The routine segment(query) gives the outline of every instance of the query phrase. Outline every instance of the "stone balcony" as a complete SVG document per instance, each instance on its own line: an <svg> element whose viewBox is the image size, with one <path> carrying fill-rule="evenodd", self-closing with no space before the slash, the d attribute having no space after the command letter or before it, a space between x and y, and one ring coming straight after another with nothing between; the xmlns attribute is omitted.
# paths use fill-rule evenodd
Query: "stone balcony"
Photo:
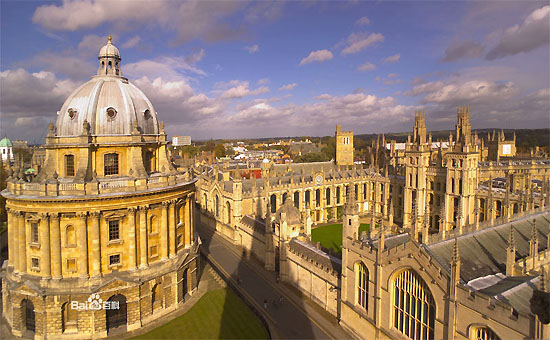
<svg viewBox="0 0 550 340"><path fill-rule="evenodd" d="M129 193L134 193L179 186L195 182L196 180L190 172L178 172L180 173L162 174L154 174L145 178L137 178L125 176L109 178L92 179L91 181L72 182L65 179L50 179L46 181L38 183L14 179L9 179L7 185L5 196L20 196L20 198L47 197L60 197L101 196L103 195L108 196Z"/></svg>

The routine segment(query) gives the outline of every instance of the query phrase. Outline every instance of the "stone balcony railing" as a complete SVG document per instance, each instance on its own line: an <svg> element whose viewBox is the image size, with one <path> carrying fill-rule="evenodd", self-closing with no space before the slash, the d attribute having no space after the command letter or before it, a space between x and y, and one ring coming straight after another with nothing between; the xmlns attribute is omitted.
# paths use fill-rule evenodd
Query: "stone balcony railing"
<svg viewBox="0 0 550 340"><path fill-rule="evenodd" d="M7 187L7 195L21 196L40 197L90 196L139 192L158 189L162 188L190 183L196 180L189 172L183 172L179 173L162 175L155 175L145 178L120 177L99 179L86 182L65 182L62 180L53 180L51 179L41 183L31 183L20 180L8 180Z"/></svg>

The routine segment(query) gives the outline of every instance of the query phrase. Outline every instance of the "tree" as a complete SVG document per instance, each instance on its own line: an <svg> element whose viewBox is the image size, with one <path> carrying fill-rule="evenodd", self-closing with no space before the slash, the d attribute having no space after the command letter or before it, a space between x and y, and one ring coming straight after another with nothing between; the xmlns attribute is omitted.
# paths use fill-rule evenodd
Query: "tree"
<svg viewBox="0 0 550 340"><path fill-rule="evenodd" d="M215 155L217 158L221 158L226 156L226 152L225 148L223 144L216 144L214 148Z"/></svg>

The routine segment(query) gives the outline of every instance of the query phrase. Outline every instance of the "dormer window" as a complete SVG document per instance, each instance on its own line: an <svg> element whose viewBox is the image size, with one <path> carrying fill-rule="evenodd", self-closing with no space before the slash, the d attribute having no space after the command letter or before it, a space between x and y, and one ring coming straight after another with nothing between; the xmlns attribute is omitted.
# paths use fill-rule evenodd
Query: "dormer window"
<svg viewBox="0 0 550 340"><path fill-rule="evenodd" d="M110 107L106 110L106 113L109 119L114 119L117 113L117 112L114 108Z"/></svg>
<svg viewBox="0 0 550 340"><path fill-rule="evenodd" d="M68 109L68 115L71 120L72 120L76 117L77 113L77 110L76 110L72 108Z"/></svg>

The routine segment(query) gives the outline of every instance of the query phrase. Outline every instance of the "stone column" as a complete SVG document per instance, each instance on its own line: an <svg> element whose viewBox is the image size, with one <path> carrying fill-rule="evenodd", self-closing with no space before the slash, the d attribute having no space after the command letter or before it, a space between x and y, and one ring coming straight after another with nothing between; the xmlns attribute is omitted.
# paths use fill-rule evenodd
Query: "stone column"
<svg viewBox="0 0 550 340"><path fill-rule="evenodd" d="M50 240L50 236L49 215L46 213L42 213L38 216L40 216L39 228L40 252L40 268L41 276L45 279L51 278L51 267Z"/></svg>
<svg viewBox="0 0 550 340"><path fill-rule="evenodd" d="M26 228L25 213L21 211L18 215L19 243L18 241L19 247L19 273L26 273L27 271L26 245L27 243L26 236Z"/></svg>
<svg viewBox="0 0 550 340"><path fill-rule="evenodd" d="M168 238L168 225L167 227L168 222L167 220L168 216L169 202L163 202L162 205L161 215L160 228L160 239L161 260L166 260L168 257L168 248L169 246L167 242Z"/></svg>
<svg viewBox="0 0 550 340"><path fill-rule="evenodd" d="M14 234L17 230L16 225L17 227L17 222L15 219L15 215L12 209L7 208L8 221L7 225L8 229L7 231L8 235L8 266L14 269L15 265L15 254L14 250L15 244L15 236Z"/></svg>
<svg viewBox="0 0 550 340"><path fill-rule="evenodd" d="M77 213L78 223L78 236L79 258L79 270L80 278L89 278L88 267L88 257L87 222L87 217L86 213Z"/></svg>
<svg viewBox="0 0 550 340"><path fill-rule="evenodd" d="M176 200L171 200L173 201L170 201L168 217L169 221L169 227L168 225L169 231L169 235L168 239L169 245L169 255L170 257L174 257L176 253L176 225L175 227L176 219L175 207L176 205Z"/></svg>
<svg viewBox="0 0 550 340"><path fill-rule="evenodd" d="M194 195L196 194L192 193L189 198L189 224L190 236L191 244L194 243L195 230L194 217L195 199ZM233 222L236 223L236 222L237 221Z"/></svg>
<svg viewBox="0 0 550 340"><path fill-rule="evenodd" d="M184 228L185 246L191 245L191 214L190 203L191 201L189 196L188 196L185 201L184 213L185 217L184 224Z"/></svg>
<svg viewBox="0 0 550 340"><path fill-rule="evenodd" d="M139 208L140 216L140 234L139 238L140 244L140 268L144 268L148 266L147 231L147 212L148 206L143 206Z"/></svg>
<svg viewBox="0 0 550 340"><path fill-rule="evenodd" d="M50 234L51 250L52 272L52 279L61 279L62 277L61 249L60 230L60 219L59 214L55 213L50 215Z"/></svg>
<svg viewBox="0 0 550 340"><path fill-rule="evenodd" d="M133 270L137 269L136 252L136 230L135 213L137 209L134 207L130 207L128 210L128 230L129 228L128 236L129 234L128 241L128 269Z"/></svg>
<svg viewBox="0 0 550 340"><path fill-rule="evenodd" d="M101 252L100 247L101 249L100 230L100 212L93 212L90 214L91 222L91 233L90 233L92 241L92 277L97 277L101 276Z"/></svg>

